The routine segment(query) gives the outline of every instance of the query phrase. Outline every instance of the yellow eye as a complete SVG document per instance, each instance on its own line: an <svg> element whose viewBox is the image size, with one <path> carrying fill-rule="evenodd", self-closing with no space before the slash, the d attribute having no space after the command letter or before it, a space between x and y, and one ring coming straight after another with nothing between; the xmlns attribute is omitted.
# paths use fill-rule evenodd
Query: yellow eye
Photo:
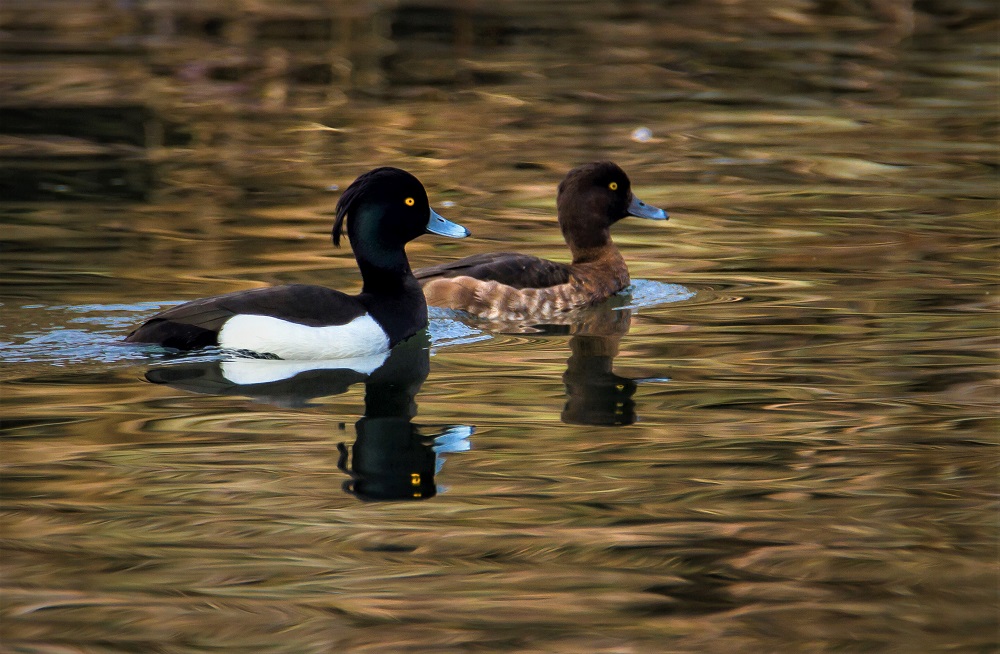
<svg viewBox="0 0 1000 654"><path fill-rule="evenodd" d="M613 181L609 185L609 189L613 190L613 191L618 189L618 183Z"/></svg>
<svg viewBox="0 0 1000 654"><path fill-rule="evenodd" d="M412 197L407 197L404 201L405 205L410 207L414 206L416 200Z"/></svg>

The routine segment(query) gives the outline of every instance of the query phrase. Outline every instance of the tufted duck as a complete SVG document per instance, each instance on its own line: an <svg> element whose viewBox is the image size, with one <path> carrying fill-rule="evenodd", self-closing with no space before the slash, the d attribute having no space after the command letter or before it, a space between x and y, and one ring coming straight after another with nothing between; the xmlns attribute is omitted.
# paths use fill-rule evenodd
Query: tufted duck
<svg viewBox="0 0 1000 654"><path fill-rule="evenodd" d="M404 244L427 232L457 238L468 236L468 230L441 217L430 208L424 186L412 175L397 168L381 167L360 176L344 192L337 205L332 235L334 245L338 246L344 221L348 215L347 230L363 280L362 293L353 296L321 286L297 284L241 291L185 303L154 316L126 337L126 342L155 344L186 350L215 345L227 349L288 359L335 359L364 356L384 352L428 325L426 302L404 252Z"/></svg>
<svg viewBox="0 0 1000 654"><path fill-rule="evenodd" d="M570 171L559 185L557 198L558 222L572 255L572 264L558 263L523 254L504 252L475 255L450 263L415 270L429 304L460 310L491 320L520 320L551 317L560 313L601 302L629 285L630 279L625 261L611 240L609 230L612 224L628 215L655 220L668 220L664 210L643 203L631 192L629 179L623 170L613 162L597 162L578 167Z"/></svg>

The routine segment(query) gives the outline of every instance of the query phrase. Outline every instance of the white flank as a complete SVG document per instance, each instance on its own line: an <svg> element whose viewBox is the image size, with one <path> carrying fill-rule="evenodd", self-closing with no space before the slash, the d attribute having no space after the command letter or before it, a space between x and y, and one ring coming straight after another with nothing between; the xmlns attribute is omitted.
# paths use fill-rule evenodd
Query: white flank
<svg viewBox="0 0 1000 654"><path fill-rule="evenodd" d="M381 326L367 313L346 324L321 327L311 327L268 316L256 315L237 315L227 321L219 332L219 345L224 349L244 350L262 354L273 354L283 359L298 360L319 360L363 357L389 350L389 341Z"/></svg>
<svg viewBox="0 0 1000 654"><path fill-rule="evenodd" d="M263 384L289 379L300 373L315 370L340 370L349 369L367 376L380 367L388 357L388 351L363 357L321 361L296 361L257 359L240 359L221 362L222 375L229 381L241 385Z"/></svg>

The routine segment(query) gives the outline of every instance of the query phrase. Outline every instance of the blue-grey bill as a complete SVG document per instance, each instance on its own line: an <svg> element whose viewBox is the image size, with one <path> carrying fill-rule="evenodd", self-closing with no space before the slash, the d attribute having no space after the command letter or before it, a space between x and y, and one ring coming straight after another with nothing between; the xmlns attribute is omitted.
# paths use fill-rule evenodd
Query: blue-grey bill
<svg viewBox="0 0 1000 654"><path fill-rule="evenodd" d="M668 220L669 216L663 209L647 204L638 199L634 194L627 209L627 213L632 216L655 220Z"/></svg>
<svg viewBox="0 0 1000 654"><path fill-rule="evenodd" d="M430 209L429 219L426 231L430 233L453 238L464 238L470 235L470 231L466 228L456 223L447 220L432 209Z"/></svg>

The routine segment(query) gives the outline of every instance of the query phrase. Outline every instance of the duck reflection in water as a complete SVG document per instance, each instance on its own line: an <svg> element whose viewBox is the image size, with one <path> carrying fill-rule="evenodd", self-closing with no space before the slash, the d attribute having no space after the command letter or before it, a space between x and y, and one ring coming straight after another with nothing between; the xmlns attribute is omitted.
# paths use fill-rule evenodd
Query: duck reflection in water
<svg viewBox="0 0 1000 654"><path fill-rule="evenodd" d="M604 426L620 426L633 424L637 418L633 396L637 388L636 380L617 375L613 371L614 358L618 354L620 341L630 328L631 309L599 310L587 321L581 324L569 340L570 355L563 377L567 398L561 416L562 421L568 424L578 424Z"/></svg>
<svg viewBox="0 0 1000 654"><path fill-rule="evenodd" d="M427 347L415 348L408 342L394 349L386 364L374 373L366 382L364 415L355 423L356 439L350 451L345 443L338 443L339 456L338 467L352 477L343 484L344 490L363 500L418 500L429 499L437 494L436 476L444 464L443 454L471 450L469 438L475 430L469 425L450 425L433 434L425 434L411 421L418 411L415 398L428 374L429 368L429 351Z"/></svg>
<svg viewBox="0 0 1000 654"><path fill-rule="evenodd" d="M618 355L620 342L630 329L632 309L620 306L628 300L625 296L617 296L604 304L554 317L544 324L530 324L519 322L475 321L477 325L497 332L523 334L570 335L569 344L570 354L563 377L566 390L566 401L561 414L562 421L568 424L603 426L623 426L633 424L637 419L635 403L633 397L639 383L646 381L666 381L658 377L633 379L613 373L614 358Z"/></svg>
<svg viewBox="0 0 1000 654"><path fill-rule="evenodd" d="M352 447L340 442L338 467L351 477L342 484L345 491L363 500L425 500L437 494L436 475L442 469L444 454L469 450L474 427L465 425L445 426L433 434L425 434L412 421L417 412L416 396L429 373L429 342L426 336L419 334L384 354L372 358L309 362L255 359L243 359L178 364L149 370L145 375L149 381L199 393L219 395L238 395L280 406L303 407L313 398L341 394L357 382L365 382L365 412L355 425L357 437Z"/></svg>

